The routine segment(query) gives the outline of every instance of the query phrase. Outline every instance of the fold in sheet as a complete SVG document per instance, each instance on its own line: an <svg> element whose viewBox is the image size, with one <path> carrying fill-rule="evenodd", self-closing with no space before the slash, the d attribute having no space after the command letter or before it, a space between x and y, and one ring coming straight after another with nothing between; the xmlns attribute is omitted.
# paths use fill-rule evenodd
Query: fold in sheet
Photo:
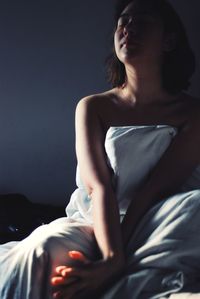
<svg viewBox="0 0 200 299"><path fill-rule="evenodd" d="M200 172L198 167L177 194L164 199L149 210L140 222L129 243L126 251L127 261L127 269L125 275L100 297L102 299L164 299L168 298L175 299L179 296L188 296L192 293L200 293L200 252L199 248L200 242ZM100 256L93 232L92 203L86 192L77 167L77 188L73 193L69 203L66 208L67 217L60 218L47 225L40 226L29 236L21 242L11 242L0 246L0 299L52 299L49 281L54 271L55 266L69 262L67 258L67 251L76 249L82 251L90 260L95 260ZM113 173L112 182L115 189L119 206L120 214L122 220L129 203L136 198L138 191L145 183L150 173L177 133L176 128L164 125L160 126L137 126L111 127L106 134L105 149L107 154L108 164ZM179 297L185 299L191 297Z"/></svg>

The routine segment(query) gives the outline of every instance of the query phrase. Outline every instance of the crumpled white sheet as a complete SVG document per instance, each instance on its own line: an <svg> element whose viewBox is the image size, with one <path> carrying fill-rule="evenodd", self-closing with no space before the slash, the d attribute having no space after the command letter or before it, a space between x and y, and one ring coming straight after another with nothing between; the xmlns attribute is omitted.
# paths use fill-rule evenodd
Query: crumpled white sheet
<svg viewBox="0 0 200 299"><path fill-rule="evenodd" d="M174 294L169 297L171 299L199 299L200 297L200 293L182 293L180 294Z"/></svg>
<svg viewBox="0 0 200 299"><path fill-rule="evenodd" d="M181 193L164 200L149 211L142 220L130 242L127 250L128 260L130 267L127 275L112 288L103 298L113 298L117 299L121 297L128 298L149 299L168 298L170 294L185 290L195 292L200 292L200 254L199 250L200 238L199 216L200 210L200 191L196 190L185 193ZM109 296L111 291L112 297Z"/></svg>
<svg viewBox="0 0 200 299"><path fill-rule="evenodd" d="M164 199L147 212L139 224L130 241L126 252L127 260L127 270L125 275L100 297L103 299L158 299L165 298L176 299L175 295L180 296L188 296L200 292L200 181L195 174L195 183L191 178L184 191ZM29 236L21 242L12 242L0 246L0 299L51 299L51 288L49 284L50 277L53 273L55 266L68 262L66 251L75 249L84 252L89 259L96 260L99 254L93 233L92 202L88 197L79 177L77 176L78 189L74 192L66 210L68 217L57 219L48 225L44 225L38 228ZM130 196L135 193L166 149L176 134L176 129L169 126L144 126L132 127L112 127L107 133L105 145L108 157L108 161L113 170L113 185L116 190L122 220L129 201L135 198ZM187 299L191 297L179 297Z"/></svg>

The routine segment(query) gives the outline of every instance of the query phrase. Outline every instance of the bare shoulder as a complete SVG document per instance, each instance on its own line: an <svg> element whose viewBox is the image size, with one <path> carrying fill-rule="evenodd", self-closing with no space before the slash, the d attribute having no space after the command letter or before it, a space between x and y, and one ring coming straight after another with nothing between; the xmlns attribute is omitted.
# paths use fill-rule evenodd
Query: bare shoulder
<svg viewBox="0 0 200 299"><path fill-rule="evenodd" d="M78 121L84 122L91 126L91 124L95 125L100 124L103 134L105 135L109 126L108 121L110 118L110 114L111 116L114 111L114 107L113 96L112 90L109 90L104 92L90 95L86 96L79 100L76 107L76 122L80 122Z"/></svg>
<svg viewBox="0 0 200 299"><path fill-rule="evenodd" d="M109 102L110 100L111 102L114 95L115 94L111 91L113 90L109 90L101 93L94 94L86 96L79 100L77 106L83 105L95 107L100 108L100 109L104 107L105 104L109 104Z"/></svg>
<svg viewBox="0 0 200 299"><path fill-rule="evenodd" d="M76 110L77 112L77 110L81 112L86 111L89 115L98 116L101 121L103 127L104 127L105 131L108 129L111 118L115 116L115 110L117 109L116 100L115 101L116 96L113 90L111 89L112 90L108 90L101 93L94 94L84 97L77 102Z"/></svg>

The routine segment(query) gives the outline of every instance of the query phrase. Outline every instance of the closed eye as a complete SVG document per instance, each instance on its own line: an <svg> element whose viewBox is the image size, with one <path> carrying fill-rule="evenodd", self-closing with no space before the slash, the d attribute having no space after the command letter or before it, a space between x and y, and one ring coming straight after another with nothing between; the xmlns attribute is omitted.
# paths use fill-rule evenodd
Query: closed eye
<svg viewBox="0 0 200 299"><path fill-rule="evenodd" d="M139 15L134 17L133 22L134 26L140 26L147 25L151 23L155 23L155 18L154 18L150 15ZM133 17L128 14L123 14L119 17L118 22L118 27L124 26L128 24L132 18Z"/></svg>
<svg viewBox="0 0 200 299"><path fill-rule="evenodd" d="M131 17L127 14L124 14L120 16L118 20L118 26L123 26L127 24L128 24L129 21Z"/></svg>

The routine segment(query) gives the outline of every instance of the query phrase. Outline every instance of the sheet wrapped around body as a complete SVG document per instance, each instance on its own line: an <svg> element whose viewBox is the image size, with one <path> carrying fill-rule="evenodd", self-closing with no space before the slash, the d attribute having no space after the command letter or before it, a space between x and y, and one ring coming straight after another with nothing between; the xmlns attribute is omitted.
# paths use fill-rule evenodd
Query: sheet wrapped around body
<svg viewBox="0 0 200 299"><path fill-rule="evenodd" d="M129 243L126 251L127 261L127 270L125 275L103 295L100 299L141 299L172 298L179 293L200 293L200 167L197 167L191 176L180 189L178 193L161 201L149 210L140 222ZM22 241L18 242L11 242L0 246L0 299L52 299L49 281L56 265L68 263L67 250L80 250L85 253L88 258L95 260L100 256L93 232L92 201L88 196L80 177L78 166L76 179L77 188L73 193L66 208L67 217L63 217L36 229L32 234ZM153 126L135 126L111 127L106 134L105 145L108 164L113 173L112 181L117 197L120 213L120 219L122 220L131 201L137 198L137 193L144 184L154 167L177 133L177 128L165 125Z"/></svg>

